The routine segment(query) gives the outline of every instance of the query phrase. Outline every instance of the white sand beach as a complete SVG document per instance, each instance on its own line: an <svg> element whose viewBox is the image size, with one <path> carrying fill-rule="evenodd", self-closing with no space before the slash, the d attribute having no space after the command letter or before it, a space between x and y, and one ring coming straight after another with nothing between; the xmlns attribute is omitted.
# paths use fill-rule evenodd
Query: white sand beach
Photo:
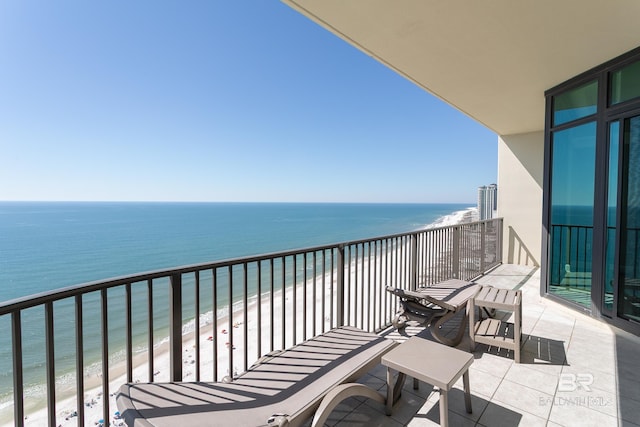
<svg viewBox="0 0 640 427"><path fill-rule="evenodd" d="M244 338L245 332L255 340L249 340L247 367L258 359L256 339L258 331L257 322L257 306L255 298L248 305L246 316L242 307L235 306L231 325L227 315L217 319L215 332L209 315L202 315L200 321L200 380L205 381L213 381L214 345L217 350L218 381L229 375L236 375L244 371ZM117 415L116 394L121 385L126 383L126 362L122 361L110 366L109 402L110 414L109 424L104 423L102 381L99 375L85 376L84 411L86 426L103 425L125 425ZM183 381L195 381L195 371L196 349L194 332L188 332L183 335ZM69 427L77 425L77 401L75 395L56 401L56 418L58 426ZM165 341L154 349L154 381L158 382L169 381L169 343ZM133 382L148 382L148 352L134 355ZM47 425L48 419L47 409L43 408L27 414L25 421L26 426L40 426ZM277 290L274 294L274 317L278 322L282 314L282 294ZM267 335L271 330L269 324L264 324L262 331L262 348L268 350L271 337ZM261 309L264 322L270 318L269 307L269 295L264 295ZM282 337L280 327L274 327L273 338L275 347L279 349ZM297 308L298 316L302 316L302 284L298 284L297 295L299 304ZM290 301L293 297L293 291L290 287L285 294L285 301ZM229 371L229 354L233 352L233 369ZM313 277L307 281L307 286L313 286ZM317 305L321 304L321 295L319 291ZM330 276L328 272L325 278L327 285ZM1 426L8 427L14 424L10 422ZM293 338L289 337L286 342L293 342ZM330 296L326 293L327 305ZM329 328L328 321L324 327ZM297 333L301 337L302 331Z"/></svg>

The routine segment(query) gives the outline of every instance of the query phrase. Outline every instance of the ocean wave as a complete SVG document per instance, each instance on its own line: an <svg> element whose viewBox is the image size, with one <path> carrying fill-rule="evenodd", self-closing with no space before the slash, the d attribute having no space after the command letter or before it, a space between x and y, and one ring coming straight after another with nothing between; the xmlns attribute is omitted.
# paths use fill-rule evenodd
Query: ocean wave
<svg viewBox="0 0 640 427"><path fill-rule="evenodd" d="M478 211L476 207L470 207L463 210L457 211L447 215L442 216L435 221L428 225L423 228L427 229L450 226L460 224L466 222L470 222L474 221L478 219Z"/></svg>

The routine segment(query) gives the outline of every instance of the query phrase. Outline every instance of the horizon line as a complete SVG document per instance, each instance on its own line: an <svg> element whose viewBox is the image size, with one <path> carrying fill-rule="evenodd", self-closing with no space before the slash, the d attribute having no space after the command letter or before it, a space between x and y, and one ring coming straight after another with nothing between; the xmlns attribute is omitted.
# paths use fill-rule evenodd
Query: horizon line
<svg viewBox="0 0 640 427"><path fill-rule="evenodd" d="M163 203L186 204L459 204L461 205L465 204L476 205L476 202L447 202L403 201L359 201L355 202L341 201L224 201L180 200L0 200L0 203L124 203Z"/></svg>

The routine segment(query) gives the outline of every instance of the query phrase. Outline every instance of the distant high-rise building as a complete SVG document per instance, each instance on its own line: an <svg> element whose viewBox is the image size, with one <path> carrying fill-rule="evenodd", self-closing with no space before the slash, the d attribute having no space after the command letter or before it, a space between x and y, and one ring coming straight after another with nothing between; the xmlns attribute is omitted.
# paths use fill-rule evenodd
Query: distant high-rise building
<svg viewBox="0 0 640 427"><path fill-rule="evenodd" d="M478 208L479 220L483 220L490 219L496 216L497 206L497 184L491 184L486 186L482 186L478 188Z"/></svg>

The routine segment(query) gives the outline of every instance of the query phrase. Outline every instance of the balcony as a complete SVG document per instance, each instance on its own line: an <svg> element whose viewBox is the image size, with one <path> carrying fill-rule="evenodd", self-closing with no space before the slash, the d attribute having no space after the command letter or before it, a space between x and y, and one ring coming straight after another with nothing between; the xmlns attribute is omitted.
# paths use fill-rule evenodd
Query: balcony
<svg viewBox="0 0 640 427"><path fill-rule="evenodd" d="M510 288L520 287L524 290L523 329L527 335L522 364L514 364L510 354L479 345L471 374L474 413L470 415L462 410L462 393L454 391L450 399L451 420L453 424L492 425L545 425L546 421L567 426L577 419L599 425L633 425L640 400L632 357L640 348L640 340L539 297L539 270L501 264L502 220L493 220L320 247L217 262L90 283L0 304L0 321L8 333L3 344L10 348L13 362L11 377L15 404L4 405L3 421L17 425L93 425L103 419L118 425L113 396L122 383L138 381L218 381L244 371L264 353L291 346L338 325L349 324L399 341L416 334L429 338L428 330L410 326L404 336L388 327L396 309L396 300L382 289L387 285L408 289L454 277ZM438 424L437 400L430 387L424 384L418 392L407 386L391 417L376 403L351 399L334 411L328 425L423 425ZM32 348L34 322L44 329L45 391L38 399L26 378L30 368L25 360L25 348ZM383 391L385 371L379 366L360 381ZM60 318L73 319L69 328L60 328ZM59 342L73 342L71 346L61 346Z"/></svg>
<svg viewBox="0 0 640 427"><path fill-rule="evenodd" d="M471 426L635 426L640 418L640 373L637 368L637 356L640 352L640 338L539 296L540 269L515 265L502 265L477 281L508 289L518 288L523 290L523 336L524 343L521 364L514 363L512 355L507 351L480 345L474 351L475 360L470 369L473 415L465 412L461 379L449 395L450 425ZM439 416L438 395L429 385L422 384L417 392L408 381L391 417L385 417L383 407L375 402L351 400L335 411L328 425L345 426L425 426L438 425ZM384 391L386 371L380 365L360 381ZM408 335L418 335L430 338L428 330L417 328L407 328ZM385 331L387 337L400 340L407 339L393 331ZM459 348L466 349L468 344L463 341Z"/></svg>

